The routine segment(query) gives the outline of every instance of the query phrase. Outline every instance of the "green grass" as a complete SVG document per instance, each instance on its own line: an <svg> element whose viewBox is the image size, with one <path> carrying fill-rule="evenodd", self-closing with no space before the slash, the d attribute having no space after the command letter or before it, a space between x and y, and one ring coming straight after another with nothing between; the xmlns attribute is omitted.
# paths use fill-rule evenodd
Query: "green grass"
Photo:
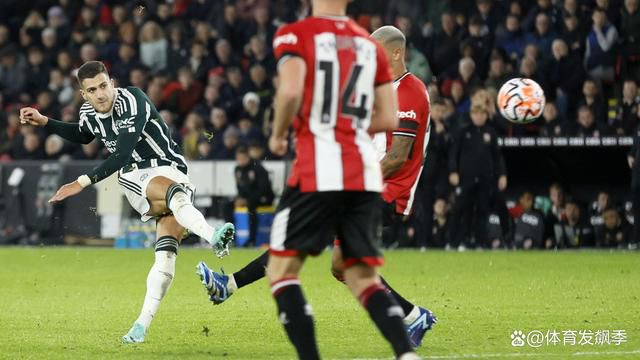
<svg viewBox="0 0 640 360"><path fill-rule="evenodd" d="M295 356L277 319L274 303L264 280L241 290L221 306L210 306L193 271L200 258L217 267L223 264L227 271L237 270L257 255L259 251L235 250L224 260L216 260L209 251L184 248L179 254L176 278L152 325L145 344L130 346L120 344L120 339L137 316L144 296L147 272L153 260L153 251L74 248L0 248L0 358L168 358L283 359ZM426 345L418 351L424 358L514 358L518 356L546 359L572 357L581 352L580 358L640 358L640 254L617 252L472 252L462 253L397 251L386 253L387 263L383 271L390 283L409 299L433 309L441 323L425 338ZM309 261L301 277L307 297L314 307L317 336L325 359L390 358L392 353L345 287L334 280L329 271L329 253ZM626 330L628 342L620 345L512 347L510 335L516 328L528 332L532 330ZM202 330L209 328L208 337Z"/></svg>

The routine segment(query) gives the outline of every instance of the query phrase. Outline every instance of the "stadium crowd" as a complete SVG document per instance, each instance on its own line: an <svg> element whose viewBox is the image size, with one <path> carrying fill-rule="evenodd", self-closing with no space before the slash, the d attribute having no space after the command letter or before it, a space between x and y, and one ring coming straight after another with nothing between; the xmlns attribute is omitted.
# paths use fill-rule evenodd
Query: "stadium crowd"
<svg viewBox="0 0 640 360"><path fill-rule="evenodd" d="M31 104L49 117L75 123L82 101L73 73L84 61L101 60L108 66L117 86L135 86L144 90L153 101L189 160L235 159L237 148L250 147L264 159L277 159L266 149L273 114L272 99L278 84L272 49L273 36L279 25L305 17L311 12L308 0L190 0L156 1L94 0L36 0L30 2L11 0L0 3L0 161L23 160L75 160L104 158L108 153L96 142L78 147L37 129L19 125L17 109ZM360 24L372 31L384 24L393 23L408 36L407 67L430 87L432 120L427 169L421 187L434 189L422 206L434 220L419 246L446 246L449 185L449 151L452 135L470 121L471 107L481 107L489 114L487 123L498 136L632 136L640 118L638 83L640 79L640 0L369 0L355 0L348 11ZM572 210L572 202L543 201L529 221L539 216L544 225L539 237L518 237L518 225L529 211L532 194L525 191L516 206L510 209L515 225L506 227L501 244L510 243L520 247L569 247L586 245L613 246L623 243L608 224L629 228L621 211L607 215L610 208L597 201L602 221L590 221L586 211ZM517 76L532 78L544 88L548 103L540 120L525 126L513 125L501 117L495 106L496 93L505 80ZM496 241L482 246L495 247Z"/></svg>

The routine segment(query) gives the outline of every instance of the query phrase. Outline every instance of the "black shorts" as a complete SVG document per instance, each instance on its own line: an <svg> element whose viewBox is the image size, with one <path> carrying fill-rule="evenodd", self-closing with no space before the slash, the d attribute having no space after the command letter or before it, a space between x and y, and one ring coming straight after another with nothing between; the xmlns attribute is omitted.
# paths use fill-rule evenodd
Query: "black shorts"
<svg viewBox="0 0 640 360"><path fill-rule="evenodd" d="M277 256L294 256L310 254L315 255L320 254L324 248L331 244L336 237L342 240L341 245L345 267L351 266L356 263L363 263L373 266L378 266L383 264L382 256L378 249L382 231L380 208L381 197L379 193L373 192L339 191L301 193L298 188L288 187L284 192L277 209L272 227L270 253Z"/></svg>

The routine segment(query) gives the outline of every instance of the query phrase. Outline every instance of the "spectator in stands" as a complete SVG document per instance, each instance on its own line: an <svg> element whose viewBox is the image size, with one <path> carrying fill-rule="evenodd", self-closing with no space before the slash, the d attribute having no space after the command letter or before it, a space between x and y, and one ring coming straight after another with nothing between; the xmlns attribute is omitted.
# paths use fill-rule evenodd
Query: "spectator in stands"
<svg viewBox="0 0 640 360"><path fill-rule="evenodd" d="M198 147L199 143L203 137L204 123L202 118L198 112L190 112L186 117L184 124L183 135L182 137L183 141L183 154L187 160L191 160L198 159L199 155Z"/></svg>
<svg viewBox="0 0 640 360"><path fill-rule="evenodd" d="M620 25L620 18L623 0L613 0L613 4L611 0L595 0L595 5L594 9L602 9L609 20L617 29Z"/></svg>
<svg viewBox="0 0 640 360"><path fill-rule="evenodd" d="M147 69L141 65L136 67L132 68L129 74L129 82L130 86L137 87L141 89L147 89Z"/></svg>
<svg viewBox="0 0 640 360"><path fill-rule="evenodd" d="M271 22L270 20L268 7L264 6L260 6L255 9L253 15L253 19L249 23L246 29L247 37L248 38L255 36L262 38L269 49L273 41L273 38L277 29Z"/></svg>
<svg viewBox="0 0 640 360"><path fill-rule="evenodd" d="M496 4L495 5L493 0L476 0L477 13L483 25L482 33L488 34L492 34L501 23L504 19L505 15L501 6Z"/></svg>
<svg viewBox="0 0 640 360"><path fill-rule="evenodd" d="M484 84L487 88L491 88L497 91L502 87L502 85L512 77L509 70L504 58L498 51L494 50L490 58L488 75Z"/></svg>
<svg viewBox="0 0 640 360"><path fill-rule="evenodd" d="M561 39L565 41L569 48L570 52L575 54L578 56L582 56L584 53L584 47L585 39L586 35L580 27L578 17L574 14L567 14L564 18L564 30L562 34Z"/></svg>
<svg viewBox="0 0 640 360"><path fill-rule="evenodd" d="M517 60L521 58L523 54L525 42L525 35L521 28L518 16L510 14L506 17L504 30L498 32L496 39L496 46L506 52L511 60Z"/></svg>
<svg viewBox="0 0 640 360"><path fill-rule="evenodd" d="M256 141L260 142L264 141L260 128L254 124L250 117L246 116L242 116L238 121L239 141L240 145L246 147L251 142Z"/></svg>
<svg viewBox="0 0 640 360"><path fill-rule="evenodd" d="M11 45L5 46L0 56L0 87L6 102L11 103L9 102L17 101L20 94L25 90L26 80L26 64L24 60L20 55L17 48Z"/></svg>
<svg viewBox="0 0 640 360"><path fill-rule="evenodd" d="M242 102L243 108L241 117L242 116L250 119L254 126L257 126L259 129L262 125L262 113L260 105L261 101L257 94L253 92L249 92L244 95Z"/></svg>
<svg viewBox="0 0 640 360"><path fill-rule="evenodd" d="M256 35L254 35L250 40L245 50L245 54L249 62L253 66L257 64L261 65L269 73L274 73L276 69L275 68L275 61L273 56L267 50L267 46L264 39Z"/></svg>
<svg viewBox="0 0 640 360"><path fill-rule="evenodd" d="M22 134L20 143L16 143L13 149L12 154L13 159L18 160L41 160L45 158L45 156L41 142L41 140L32 128L31 130Z"/></svg>
<svg viewBox="0 0 640 360"><path fill-rule="evenodd" d="M545 60L549 58L552 42L555 40L556 36L552 28L550 17L545 12L541 12L536 16L535 25L535 30L527 35L525 39L526 44L533 44L540 52Z"/></svg>
<svg viewBox="0 0 640 360"><path fill-rule="evenodd" d="M589 221L597 235L599 231L601 231L604 223L603 212L612 206L610 194L606 191L602 190L603 191L599 191L596 200L591 205L589 209Z"/></svg>
<svg viewBox="0 0 640 360"><path fill-rule="evenodd" d="M546 244L543 243L544 237L544 219L541 213L536 210L533 206L534 202L534 194L528 190L522 193L519 199L518 205L510 209L510 214L514 220L515 224L514 229L514 240L513 247L520 249L525 249L544 248Z"/></svg>
<svg viewBox="0 0 640 360"><path fill-rule="evenodd" d="M593 230L588 222L582 214L582 212L578 204L573 201L568 201L565 207L566 218L562 220L554 226L554 232L555 238L554 246L557 248L566 248L589 247L594 246L594 235Z"/></svg>
<svg viewBox="0 0 640 360"><path fill-rule="evenodd" d="M584 58L585 66L590 76L596 80L601 81L612 82L615 76L614 69L616 54L615 46L618 38L618 33L616 27L608 21L606 12L600 8L595 8L592 16L593 26L586 39L586 49Z"/></svg>
<svg viewBox="0 0 640 360"><path fill-rule="evenodd" d="M242 99L246 91L245 86L243 86L243 77L240 68L236 67L231 67L226 70L226 77L227 81L223 86L221 93L221 97L226 111L231 119L237 119L242 109Z"/></svg>
<svg viewBox="0 0 640 360"><path fill-rule="evenodd" d="M617 134L621 135L625 134L628 135L632 134L640 122L640 117L639 113L640 107L640 96L638 93L638 87L636 81L632 79L624 80L622 91L622 95L621 99L617 100L615 108L609 108L609 114L608 125Z"/></svg>
<svg viewBox="0 0 640 360"><path fill-rule="evenodd" d="M52 34L54 39L61 44L66 43L69 39L71 33L68 21L63 8L59 6L53 6L47 10L47 28L42 32L44 41L44 32L50 32L46 30L51 28ZM45 45L43 40L43 45Z"/></svg>
<svg viewBox="0 0 640 360"><path fill-rule="evenodd" d="M20 122L18 113L15 111L10 111L6 116L6 123L0 120L0 124L2 127L0 130L0 158L4 158L11 157L12 153L12 149L15 147L15 143L20 139ZM4 118L4 113L1 109L0 111L3 115L2 118ZM0 100L1 98L1 92L0 94Z"/></svg>
<svg viewBox="0 0 640 360"><path fill-rule="evenodd" d="M161 27L155 21L147 21L140 30L140 33L138 41L140 42L140 60L145 66L153 71L164 70L167 66L167 56L169 44L165 37Z"/></svg>
<svg viewBox="0 0 640 360"><path fill-rule="evenodd" d="M226 38L221 38L216 42L215 47L215 66L224 68L225 70L229 67L238 65L238 61L235 55L233 54L230 42Z"/></svg>
<svg viewBox="0 0 640 360"><path fill-rule="evenodd" d="M234 159L235 153L238 147L239 143L239 132L237 128L233 126L229 126L224 132L223 137L223 147L220 151L213 154L213 159L222 160L230 160Z"/></svg>
<svg viewBox="0 0 640 360"><path fill-rule="evenodd" d="M43 90L38 93L36 97L36 108L55 118L60 118L60 109L57 103L56 103L54 95L48 90Z"/></svg>
<svg viewBox="0 0 640 360"><path fill-rule="evenodd" d="M98 55L100 59L108 63L113 64L117 57L119 48L118 44L115 40L112 35L112 28L107 25L100 25L97 30L96 35L95 43L97 47L98 51Z"/></svg>
<svg viewBox="0 0 640 360"><path fill-rule="evenodd" d="M622 42L622 76L640 78L640 17L639 0L625 0L621 20L620 35Z"/></svg>
<svg viewBox="0 0 640 360"><path fill-rule="evenodd" d="M56 135L51 135L46 138L45 143L45 158L49 160L53 160L66 161L70 159L70 155L65 152L64 145L64 140L60 136Z"/></svg>
<svg viewBox="0 0 640 360"><path fill-rule="evenodd" d="M250 235L250 243L254 243L257 228L256 220L257 208L260 206L271 206L275 197L274 195L268 173L259 161L254 160L250 158L249 153L246 147L239 147L236 151L235 159L237 164L234 171L237 188L237 196L235 200L235 207L247 207L249 213Z"/></svg>
<svg viewBox="0 0 640 360"><path fill-rule="evenodd" d="M194 75L194 79L201 83L205 82L208 75L209 71L213 68L214 64L207 52L204 44L200 42L192 42L190 56L188 60L189 66L191 71Z"/></svg>
<svg viewBox="0 0 640 360"><path fill-rule="evenodd" d="M434 73L440 75L448 73L455 73L456 69L455 67L460 57L459 46L462 32L458 26L452 13L446 12L441 15L442 29L434 36L433 47L428 57Z"/></svg>
<svg viewBox="0 0 640 360"><path fill-rule="evenodd" d="M65 76L70 76L72 71L74 69L74 62L72 57L69 51L65 50L61 50L56 57L56 62L57 68L61 70Z"/></svg>
<svg viewBox="0 0 640 360"><path fill-rule="evenodd" d="M41 91L47 89L48 85L50 68L48 64L44 63L44 55L41 48L33 45L28 51L28 55L27 59L28 63L26 70L29 75L26 80L25 89L32 96L34 96Z"/></svg>
<svg viewBox="0 0 640 360"><path fill-rule="evenodd" d="M189 54L189 49L184 38L184 29L181 23L177 22L171 25L168 30L169 38L167 61L169 69L177 69L187 65Z"/></svg>
<svg viewBox="0 0 640 360"><path fill-rule="evenodd" d="M266 153L266 149L263 143L259 141L251 141L248 148L249 155L253 161L262 161L267 159Z"/></svg>
<svg viewBox="0 0 640 360"><path fill-rule="evenodd" d="M224 8L224 14L222 18L218 23L217 28L220 39L221 38L227 39L232 47L235 53L241 53L246 40L245 38L244 29L246 29L246 25L238 17L236 8L233 3L227 3Z"/></svg>
<svg viewBox="0 0 640 360"><path fill-rule="evenodd" d="M271 87L271 82L266 71L264 67L258 63L256 63L250 67L249 72L249 81L247 87L247 91L254 93L258 96L258 100L260 104L268 104L272 102L273 91Z"/></svg>
<svg viewBox="0 0 640 360"><path fill-rule="evenodd" d="M178 70L178 81L168 84L163 99L163 103L172 111L182 116L186 116L200 101L202 96L203 85L198 81L194 79L192 71L187 67L183 67Z"/></svg>
<svg viewBox="0 0 640 360"><path fill-rule="evenodd" d="M545 106L543 114L543 119L544 123L539 127L539 135L545 137L555 137L564 136L564 120L562 120L556 106L554 102L548 102Z"/></svg>
<svg viewBox="0 0 640 360"><path fill-rule="evenodd" d="M211 85L207 85L205 88L203 100L193 109L198 112L204 116L211 114L213 109L222 106L222 103L220 99L220 92L218 87Z"/></svg>
<svg viewBox="0 0 640 360"><path fill-rule="evenodd" d="M570 126L569 134L572 136L583 137L599 137L601 132L599 124L596 123L592 110L587 106L582 105L578 110L577 127L576 125Z"/></svg>
<svg viewBox="0 0 640 360"><path fill-rule="evenodd" d="M73 99L75 92L73 88L71 78L64 76L60 69L56 68L52 68L49 73L49 79L48 88L53 94L56 102L63 106L69 104Z"/></svg>
<svg viewBox="0 0 640 360"><path fill-rule="evenodd" d="M484 29L485 25L479 15L475 15L470 18L468 26L468 36L463 43L463 46L469 46L471 50L470 56L475 62L477 70L476 72L480 78L485 78L488 71L489 58L491 54L492 46L492 40L490 34ZM483 0L490 4L490 0Z"/></svg>
<svg viewBox="0 0 640 360"><path fill-rule="evenodd" d="M631 241L632 231L631 226L623 219L615 208L608 208L602 213L603 223L599 229L596 229L596 238L595 242L597 247L605 247L622 249L626 249Z"/></svg>
<svg viewBox="0 0 640 360"><path fill-rule="evenodd" d="M97 49L95 45L91 43L84 43L80 48L80 59L82 63L84 63L90 61L94 61L98 59L98 54Z"/></svg>
<svg viewBox="0 0 640 360"><path fill-rule="evenodd" d="M450 241L448 223L449 225L449 207L445 198L437 198L433 205L433 219L431 228L429 234L428 240L426 243L427 247L432 248L443 248L447 246L450 248Z"/></svg>
<svg viewBox="0 0 640 360"><path fill-rule="evenodd" d="M551 0L537 0L537 3L530 9L522 23L522 26L525 31L533 31L537 25L538 15L543 14L548 18L550 27L554 30L559 29L560 17L560 11L553 5Z"/></svg>
<svg viewBox="0 0 640 360"><path fill-rule="evenodd" d="M592 79L586 79L583 84L582 89L582 96L578 103L578 107L582 106L586 106L591 110L594 115L595 121L598 124L604 124L607 118L605 104L604 100L599 91L599 88L596 82Z"/></svg>
<svg viewBox="0 0 640 360"><path fill-rule="evenodd" d="M136 56L135 48L128 44L120 44L118 52L118 56L113 65L111 72L112 76L120 82L120 86L129 86L129 74L132 69L140 66L140 63L137 61Z"/></svg>
<svg viewBox="0 0 640 360"><path fill-rule="evenodd" d="M572 104L576 103L585 76L583 68L579 58L574 54L570 53L567 44L561 39L556 39L552 44L552 52L553 56L549 66L548 78L549 80L548 87L550 91L551 98L555 97L559 112L563 118L568 118L569 113L573 110Z"/></svg>

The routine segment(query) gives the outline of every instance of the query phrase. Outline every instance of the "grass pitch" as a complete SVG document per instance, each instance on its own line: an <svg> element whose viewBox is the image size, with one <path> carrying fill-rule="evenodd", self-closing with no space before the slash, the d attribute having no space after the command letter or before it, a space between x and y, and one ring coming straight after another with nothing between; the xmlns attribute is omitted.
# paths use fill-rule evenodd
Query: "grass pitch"
<svg viewBox="0 0 640 360"><path fill-rule="evenodd" d="M198 249L181 249L178 258L176 278L149 331L146 344L124 345L119 342L137 316L143 301L147 273L153 261L153 251L77 248L0 248L0 358L14 359L19 358L143 358L288 359L296 357L276 317L276 310L265 279L242 289L221 306L214 306L209 303L194 272L197 261L204 258L213 267L224 266L228 272L235 271L259 254L257 250L233 250L230 257L218 261L209 251ZM620 252L468 252L464 253L395 251L386 253L387 265L381 270L392 285L409 299L434 311L441 322L427 336L419 354L428 359L485 358L640 358L640 254ZM308 260L301 277L307 298L314 308L318 341L325 359L392 358L391 350L374 328L365 313L343 285L334 280L329 271L330 254L326 253L321 257ZM601 345L577 344L583 339L577 334L576 345L565 344L513 347L511 336L514 330L547 332L555 329L563 339L562 331L626 330L626 343Z"/></svg>

